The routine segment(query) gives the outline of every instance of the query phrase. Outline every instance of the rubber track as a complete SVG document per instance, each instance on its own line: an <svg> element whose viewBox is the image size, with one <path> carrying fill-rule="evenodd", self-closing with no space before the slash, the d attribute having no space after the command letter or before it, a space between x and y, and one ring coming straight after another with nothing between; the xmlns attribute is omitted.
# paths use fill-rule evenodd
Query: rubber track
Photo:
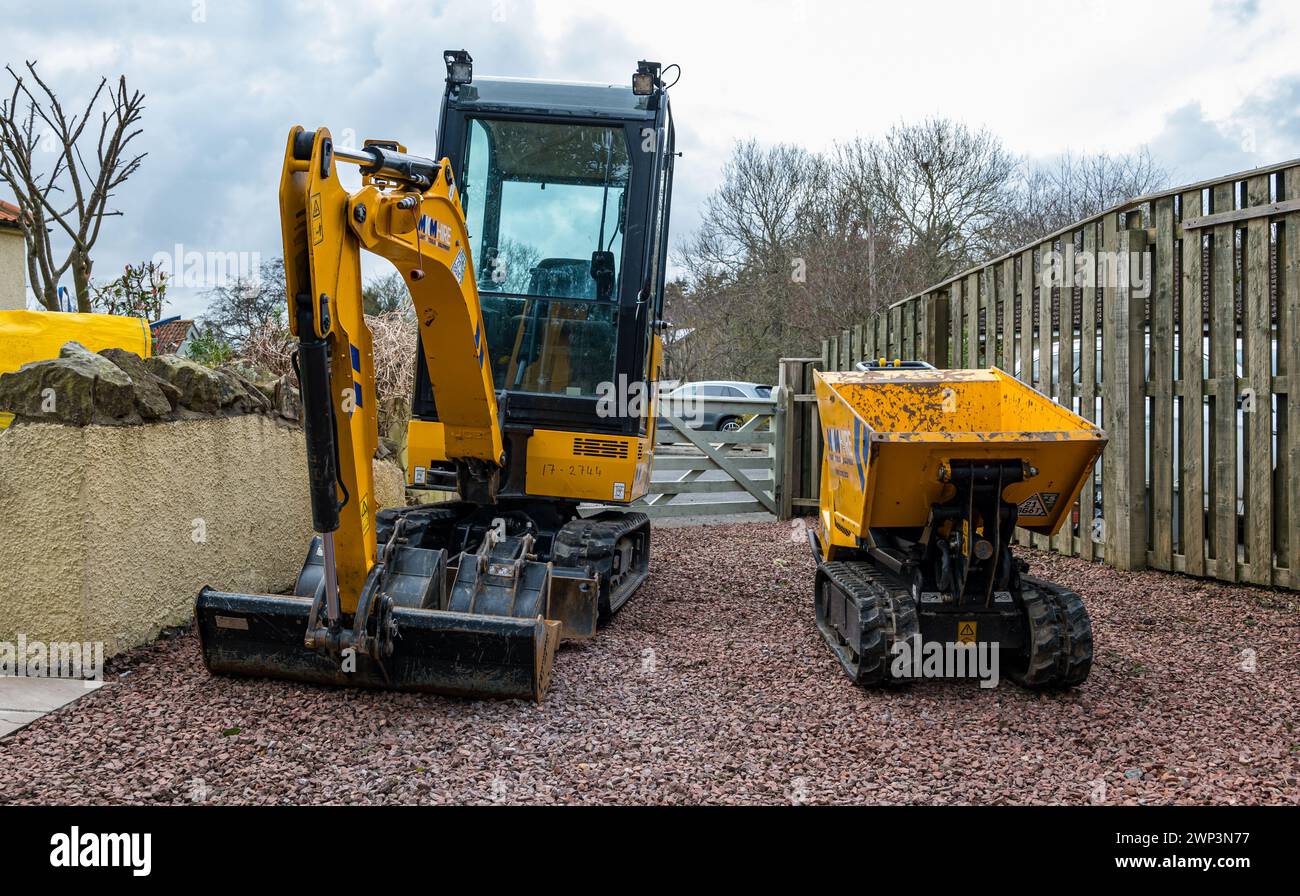
<svg viewBox="0 0 1300 896"><path fill-rule="evenodd" d="M1089 675L1093 659L1093 634L1090 618L1081 597L1076 593L1053 583L1026 577L1025 583L1046 595L1048 603L1055 615L1061 640L1056 676L1052 687L1069 688L1082 684Z"/></svg>
<svg viewBox="0 0 1300 896"><path fill-rule="evenodd" d="M1031 590L1033 586L1026 581L1022 597L1023 609L1027 625L1027 655L1009 670L1009 677L1023 687L1034 689L1052 687L1057 680L1062 656L1062 636L1059 621L1046 593L1038 590Z"/></svg>
<svg viewBox="0 0 1300 896"><path fill-rule="evenodd" d="M1091 623L1082 599L1075 593L1052 583L1023 576L1024 604L1029 628L1030 652L1023 669L1012 669L1010 676L1018 684L1031 689L1063 689L1078 686L1088 678L1093 658L1093 639Z"/></svg>
<svg viewBox="0 0 1300 896"><path fill-rule="evenodd" d="M606 511L591 517L571 520L557 531L552 547L552 560L556 566L584 569L600 579L599 620L605 623L628 600L648 575L648 569L630 583L626 583L619 593L611 595L609 584L616 544L622 538L644 527L647 533L647 543L642 561L648 568L649 550L649 516L639 512Z"/></svg>
<svg viewBox="0 0 1300 896"><path fill-rule="evenodd" d="M823 624L818 619L818 627L851 678L858 684L869 687L906 681L890 675L891 644L910 637L919 630L915 606L909 589L896 579L866 561L832 561L820 564L819 571L845 594L858 598L862 626L856 675L843 653L848 647L839 646L831 639L839 637L829 623Z"/></svg>

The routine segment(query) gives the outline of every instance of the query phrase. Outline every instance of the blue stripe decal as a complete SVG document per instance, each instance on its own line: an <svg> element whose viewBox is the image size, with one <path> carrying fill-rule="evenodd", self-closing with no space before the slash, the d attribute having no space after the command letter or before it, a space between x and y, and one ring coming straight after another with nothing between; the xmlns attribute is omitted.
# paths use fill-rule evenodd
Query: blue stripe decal
<svg viewBox="0 0 1300 896"><path fill-rule="evenodd" d="M362 387L360 383L354 380L354 398L356 407L360 408L363 406Z"/></svg>
<svg viewBox="0 0 1300 896"><path fill-rule="evenodd" d="M350 346L352 366L355 371L359 372L361 371L359 350L354 346Z"/></svg>
<svg viewBox="0 0 1300 896"><path fill-rule="evenodd" d="M855 458L857 470L859 476L860 490L865 490L865 467L866 451L865 428L860 419L855 416L854 420L855 432Z"/></svg>

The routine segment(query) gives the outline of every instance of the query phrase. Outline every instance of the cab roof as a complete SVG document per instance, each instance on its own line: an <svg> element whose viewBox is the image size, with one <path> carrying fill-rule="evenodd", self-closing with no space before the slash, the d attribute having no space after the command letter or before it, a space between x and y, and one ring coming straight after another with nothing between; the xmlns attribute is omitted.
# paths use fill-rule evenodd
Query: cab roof
<svg viewBox="0 0 1300 896"><path fill-rule="evenodd" d="M585 117L654 120L656 112L649 104L650 97L634 95L630 85L546 81L527 79L475 77L474 82L457 87L449 99L456 108L469 111L531 113Z"/></svg>

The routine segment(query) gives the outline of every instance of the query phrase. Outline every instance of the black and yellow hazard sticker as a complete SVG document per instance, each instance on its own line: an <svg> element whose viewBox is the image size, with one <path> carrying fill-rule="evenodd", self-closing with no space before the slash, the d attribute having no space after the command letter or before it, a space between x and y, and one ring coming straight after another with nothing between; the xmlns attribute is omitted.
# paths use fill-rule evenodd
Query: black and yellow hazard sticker
<svg viewBox="0 0 1300 896"><path fill-rule="evenodd" d="M1033 494L1018 505L1018 515L1022 517L1047 517L1047 510L1042 499L1039 494Z"/></svg>
<svg viewBox="0 0 1300 896"><path fill-rule="evenodd" d="M310 198L310 215L311 221L310 225L312 237L312 245L318 245L324 240L322 205L320 193L315 193Z"/></svg>
<svg viewBox="0 0 1300 896"><path fill-rule="evenodd" d="M977 637L977 623L973 620L962 620L958 622L957 635L957 639L958 643L969 644L975 644Z"/></svg>

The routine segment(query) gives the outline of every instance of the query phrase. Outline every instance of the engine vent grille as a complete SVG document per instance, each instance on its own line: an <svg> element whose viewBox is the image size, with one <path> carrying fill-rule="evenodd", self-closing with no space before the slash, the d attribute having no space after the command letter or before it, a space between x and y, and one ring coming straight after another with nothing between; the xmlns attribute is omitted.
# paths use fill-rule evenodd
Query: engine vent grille
<svg viewBox="0 0 1300 896"><path fill-rule="evenodd" d="M584 437L575 437L573 441L573 455L578 456L609 458L627 458L629 454L628 443L624 441Z"/></svg>

